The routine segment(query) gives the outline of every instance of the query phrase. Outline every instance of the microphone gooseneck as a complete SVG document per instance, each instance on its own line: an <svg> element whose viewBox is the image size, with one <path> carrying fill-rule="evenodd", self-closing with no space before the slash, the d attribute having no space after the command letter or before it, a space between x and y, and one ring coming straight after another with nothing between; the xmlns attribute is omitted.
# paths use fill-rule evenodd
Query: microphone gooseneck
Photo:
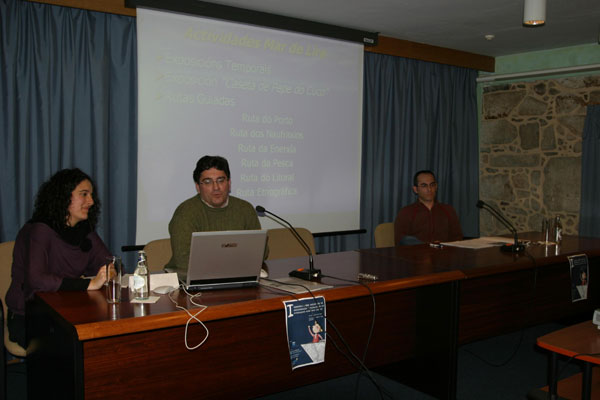
<svg viewBox="0 0 600 400"><path fill-rule="evenodd" d="M518 241L518 234L516 229L512 223L507 219L498 211L483 201L482 200L478 200L476 207L487 210L489 212L494 216L504 225L509 229L514 236L514 244L510 245L505 245L501 247L501 250L507 252L518 253L524 251L525 246Z"/></svg>
<svg viewBox="0 0 600 400"><path fill-rule="evenodd" d="M311 280L319 278L321 275L321 271L314 268L313 254L310 248L303 238L299 234L293 226L288 221L277 215L267 210L263 207L258 204L255 208L258 213L268 214L285 223L289 228L294 236L307 252L309 257L309 267L308 271L301 269L297 269L290 272L289 275L293 277L297 277L306 280Z"/></svg>

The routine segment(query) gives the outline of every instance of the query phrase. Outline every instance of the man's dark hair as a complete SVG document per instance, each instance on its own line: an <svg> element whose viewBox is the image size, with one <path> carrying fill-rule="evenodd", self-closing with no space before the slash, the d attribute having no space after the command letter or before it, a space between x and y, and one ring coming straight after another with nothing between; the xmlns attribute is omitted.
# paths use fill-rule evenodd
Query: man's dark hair
<svg viewBox="0 0 600 400"><path fill-rule="evenodd" d="M198 160L196 167L193 173L194 182L200 184L199 180L201 175L203 171L213 168L225 172L228 180L230 179L230 172L228 162L226 159L220 156L209 156L207 155Z"/></svg>
<svg viewBox="0 0 600 400"><path fill-rule="evenodd" d="M413 186L418 186L418 176L422 174L430 174L433 176L434 180L436 180L435 175L431 170L421 170L417 172L416 172L413 178Z"/></svg>
<svg viewBox="0 0 600 400"><path fill-rule="evenodd" d="M86 174L78 168L72 169L64 169L57 172L47 181L41 185L36 197L32 219L32 222L44 222L56 231L59 231L66 226L69 213L68 209L70 205L72 193L79 184L85 180L89 180L92 186L92 198L94 202L93 206L88 211L88 221L92 230L95 228L100 212L100 202L97 196L96 187L92 179Z"/></svg>

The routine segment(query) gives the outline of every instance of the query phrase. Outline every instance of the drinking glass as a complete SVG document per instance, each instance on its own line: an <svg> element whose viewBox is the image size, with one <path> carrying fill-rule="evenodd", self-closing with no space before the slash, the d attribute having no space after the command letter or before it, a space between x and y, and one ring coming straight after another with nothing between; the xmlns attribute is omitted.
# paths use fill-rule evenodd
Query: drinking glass
<svg viewBox="0 0 600 400"><path fill-rule="evenodd" d="M119 303L121 300L121 288L122 266L122 262L120 257L116 256L107 257L107 276L106 295L108 303Z"/></svg>
<svg viewBox="0 0 600 400"><path fill-rule="evenodd" d="M543 218L542 221L542 231L541 229L542 235L542 242L547 245L550 243L550 236L552 225L552 220L549 218Z"/></svg>

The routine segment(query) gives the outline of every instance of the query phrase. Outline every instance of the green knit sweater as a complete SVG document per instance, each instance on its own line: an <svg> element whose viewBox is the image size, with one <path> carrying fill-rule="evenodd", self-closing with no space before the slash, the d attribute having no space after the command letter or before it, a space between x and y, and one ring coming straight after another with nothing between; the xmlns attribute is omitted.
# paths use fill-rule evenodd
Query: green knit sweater
<svg viewBox="0 0 600 400"><path fill-rule="evenodd" d="M251 204L244 200L230 196L227 207L221 208L212 208L206 205L199 194L179 204L169 224L169 230L173 255L166 268L186 271L188 266L191 238L193 232L210 231L241 230L247 230L262 229L255 210Z"/></svg>

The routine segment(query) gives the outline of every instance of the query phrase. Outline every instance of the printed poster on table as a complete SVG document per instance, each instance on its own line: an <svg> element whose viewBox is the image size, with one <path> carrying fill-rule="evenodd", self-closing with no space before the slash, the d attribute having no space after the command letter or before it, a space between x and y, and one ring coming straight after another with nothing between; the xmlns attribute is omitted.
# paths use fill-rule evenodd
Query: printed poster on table
<svg viewBox="0 0 600 400"><path fill-rule="evenodd" d="M587 255L583 254L568 257L571 275L571 292L572 302L574 302L587 299L587 292L589 281L589 268Z"/></svg>
<svg viewBox="0 0 600 400"><path fill-rule="evenodd" d="M292 370L305 366L324 362L325 355L326 335L326 308L324 296L314 297L296 300L284 301L286 316L286 324L288 340L288 345L290 354Z"/></svg>

